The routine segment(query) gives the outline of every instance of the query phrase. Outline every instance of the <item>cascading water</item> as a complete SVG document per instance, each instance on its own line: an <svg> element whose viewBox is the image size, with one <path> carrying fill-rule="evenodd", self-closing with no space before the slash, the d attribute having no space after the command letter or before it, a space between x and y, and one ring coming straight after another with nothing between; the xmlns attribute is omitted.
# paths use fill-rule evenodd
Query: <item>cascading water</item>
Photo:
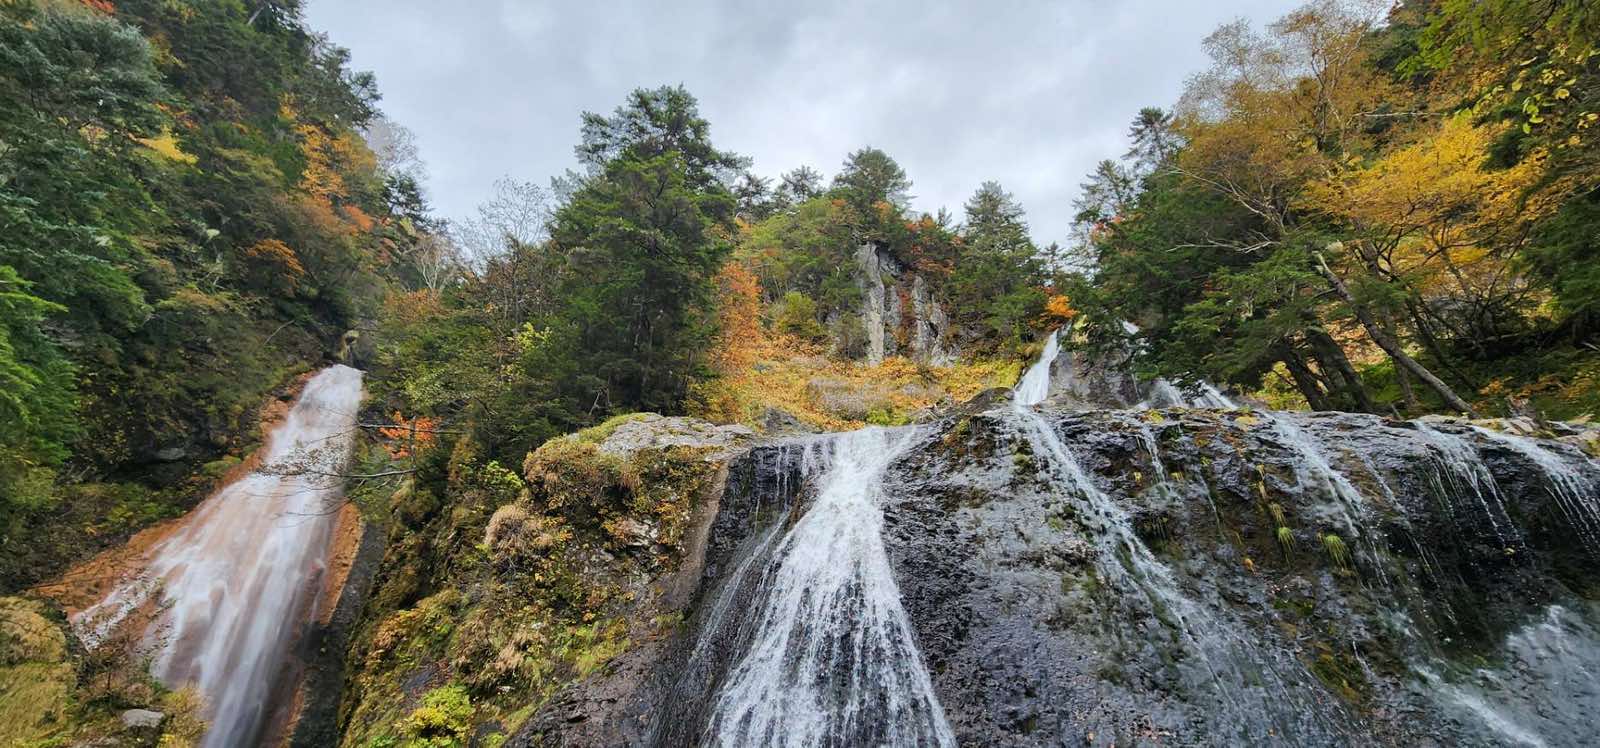
<svg viewBox="0 0 1600 748"><path fill-rule="evenodd" d="M1039 358L1024 374L1013 389L1013 402L1021 406L1032 406L1041 403L1048 397L1051 383L1051 370L1060 352L1059 340L1061 332L1056 330L1049 335Z"/></svg>
<svg viewBox="0 0 1600 748"><path fill-rule="evenodd" d="M1068 744L1559 746L1591 743L1600 707L1600 607L1593 602L1593 565L1580 532L1600 471L1581 451L1593 431L1556 424L1550 438L1492 436L1451 418L1401 423L1372 415L1179 407L1154 413L1131 408L1126 389L1065 389L1074 372L1100 366L1078 361L1053 334L1001 407L979 413L973 406L913 429L795 437L756 446L731 464L696 574L704 592L685 614L685 633L564 698L522 737L573 737L566 745L1016 745L1042 747ZM642 683L640 662L659 663Z"/></svg>
<svg viewBox="0 0 1600 748"><path fill-rule="evenodd" d="M1551 452L1535 441L1519 436L1474 426L1474 430L1489 440L1502 446L1535 464L1545 476L1547 489L1557 501L1573 526L1577 528L1591 550L1600 555L1600 500L1596 496L1594 479L1575 467L1573 463ZM1592 462L1585 456L1582 461L1592 468Z"/></svg>
<svg viewBox="0 0 1600 748"><path fill-rule="evenodd" d="M152 549L141 578L117 588L103 601L74 617L85 641L92 647L146 604L157 589L163 598L146 630L147 643L159 646L152 673L169 685L194 684L204 700L209 729L202 744L208 748L248 745L256 743L298 622L309 617L335 523L341 484L333 478L348 458L362 386L362 372L336 364L311 378L281 424L273 431L261 457L263 467L220 489L193 513L182 528Z"/></svg>
<svg viewBox="0 0 1600 748"><path fill-rule="evenodd" d="M881 482L887 466L916 440L915 430L867 428L828 439L826 465L815 479L820 490L812 505L773 549L761 584L764 594L752 623L752 637L715 697L709 722L709 741L715 745L955 745L954 740L925 669L895 583L882 538Z"/></svg>
<svg viewBox="0 0 1600 748"><path fill-rule="evenodd" d="M1159 560L1136 532L1130 514L1096 486L1058 434L1035 408L1049 394L1049 372L1059 351L1053 335L1040 357L1014 389L1011 412L1034 454L1045 456L1048 465L1061 472L1072 495L1084 504L1081 511L1098 521L1096 568L1121 593L1143 597L1154 615L1175 630L1185 649L1197 656L1201 670L1193 675L1195 684L1204 684L1216 701L1216 709L1229 715L1230 723L1218 727L1232 731L1238 739L1254 741L1295 736L1307 732L1320 735L1338 733L1345 716L1318 697L1310 676L1296 663L1281 663L1237 634L1243 627L1213 615L1214 605L1206 605L1182 591L1172 570ZM1157 465L1158 476L1163 472L1153 440L1141 440Z"/></svg>

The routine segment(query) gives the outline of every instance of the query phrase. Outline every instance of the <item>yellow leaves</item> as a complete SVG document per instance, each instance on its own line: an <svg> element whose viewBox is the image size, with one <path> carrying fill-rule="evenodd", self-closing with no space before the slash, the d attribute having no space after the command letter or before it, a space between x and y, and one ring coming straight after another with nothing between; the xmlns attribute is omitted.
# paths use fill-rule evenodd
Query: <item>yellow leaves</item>
<svg viewBox="0 0 1600 748"><path fill-rule="evenodd" d="M1047 326L1057 327L1071 321L1079 313L1071 306L1069 298L1064 295L1052 293L1047 299L1044 312L1043 319Z"/></svg>
<svg viewBox="0 0 1600 748"><path fill-rule="evenodd" d="M1442 251L1459 251L1458 259L1476 261L1501 236L1536 219L1553 207L1553 202L1532 194L1543 175L1545 159L1537 153L1510 169L1494 169L1486 165L1490 146L1502 130L1491 126L1474 126L1466 115L1447 119L1437 130L1424 133L1416 143L1388 153L1369 166L1348 171L1310 184L1301 207L1345 219L1365 234L1395 237L1400 249L1396 256L1410 266L1422 264Z"/></svg>
<svg viewBox="0 0 1600 748"><path fill-rule="evenodd" d="M1419 132L1412 143L1388 151L1367 166L1347 169L1309 185L1299 207L1339 219L1353 231L1345 243L1355 250L1346 257L1360 258L1360 267L1380 262L1425 298L1448 298L1475 304L1488 304L1519 287L1518 255L1529 240L1532 225L1555 211L1572 188L1572 180L1549 178L1551 155L1537 148L1507 169L1489 163L1489 156L1506 127L1493 125L1475 126L1470 115L1462 114ZM1534 301L1524 294L1521 302Z"/></svg>
<svg viewBox="0 0 1600 748"><path fill-rule="evenodd" d="M300 188L311 196L326 202L342 202L351 198L346 178L355 175L371 175L377 168L376 157L361 137L349 129L334 131L319 123L302 121L291 97L286 97L280 105L279 116L292 127L306 163L301 174ZM371 230L369 225L361 230Z"/></svg>
<svg viewBox="0 0 1600 748"><path fill-rule="evenodd" d="M325 200L346 195L346 187L342 176L335 167L334 142L322 128L308 124L300 124L295 126L295 131L301 142L301 150L307 162L301 176L300 188L311 195Z"/></svg>
<svg viewBox="0 0 1600 748"><path fill-rule="evenodd" d="M194 164L198 160L196 156L182 151L177 142L175 137L169 128L164 127L162 133L156 137L147 139L137 139L140 143L154 152L168 159L188 164Z"/></svg>
<svg viewBox="0 0 1600 748"><path fill-rule="evenodd" d="M425 288L410 292L392 291L384 297L384 319L386 323L410 327L408 326L438 318L444 314L444 307L437 292Z"/></svg>
<svg viewBox="0 0 1600 748"><path fill-rule="evenodd" d="M761 324L761 285L756 275L740 262L729 262L720 269L715 279L719 293L718 313L719 331L711 356L713 366L722 374L734 374L754 363L759 345L764 334Z"/></svg>

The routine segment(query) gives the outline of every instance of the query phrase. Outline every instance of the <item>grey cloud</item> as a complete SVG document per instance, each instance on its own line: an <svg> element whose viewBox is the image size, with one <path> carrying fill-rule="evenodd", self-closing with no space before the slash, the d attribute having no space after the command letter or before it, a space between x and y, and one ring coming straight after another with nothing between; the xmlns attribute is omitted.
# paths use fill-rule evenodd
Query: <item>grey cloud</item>
<svg viewBox="0 0 1600 748"><path fill-rule="evenodd" d="M502 174L541 181L572 166L580 110L611 111L631 88L683 83L697 96L721 146L754 157L756 172L771 176L804 163L831 175L848 151L871 143L899 160L914 181L915 208L931 212L945 206L955 212L982 180L996 179L1022 199L1038 241L1065 240L1077 185L1096 160L1121 153L1127 123L1140 106L1171 104L1186 78L1205 64L1199 41L1218 24L1242 16L1263 24L1300 3L1290 0L1232 0L1228 2L1002 1L953 3L816 1L803 3L743 3L726 0L542 3L478 0L443 3L420 0L312 0L307 11L309 23L352 51L355 65L377 73L388 115L414 131L430 173L428 192L445 217L468 216Z"/></svg>

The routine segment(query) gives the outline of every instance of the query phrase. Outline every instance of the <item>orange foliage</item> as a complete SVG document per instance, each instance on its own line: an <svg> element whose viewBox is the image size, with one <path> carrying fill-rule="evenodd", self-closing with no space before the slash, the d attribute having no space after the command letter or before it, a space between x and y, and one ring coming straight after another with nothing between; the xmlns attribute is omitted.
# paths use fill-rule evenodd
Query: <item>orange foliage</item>
<svg viewBox="0 0 1600 748"><path fill-rule="evenodd" d="M94 10L107 14L115 14L116 10L115 5L108 0L81 0L82 4Z"/></svg>
<svg viewBox="0 0 1600 748"><path fill-rule="evenodd" d="M385 319L400 325L411 325L442 315L444 309L437 292L425 288L407 292L390 292L384 299Z"/></svg>
<svg viewBox="0 0 1600 748"><path fill-rule="evenodd" d="M324 199L308 196L301 196L295 201L300 210L303 223L323 235L331 237L344 237L352 234L352 224L342 219L331 203Z"/></svg>
<svg viewBox="0 0 1600 748"><path fill-rule="evenodd" d="M362 232L370 232L377 223L372 217L355 205L345 205L342 209L350 219L353 224Z"/></svg>
<svg viewBox="0 0 1600 748"><path fill-rule="evenodd" d="M1070 321L1077 316L1078 311L1071 307L1069 299L1064 295L1053 293L1048 297L1042 318L1048 327L1058 327Z"/></svg>
<svg viewBox="0 0 1600 748"><path fill-rule="evenodd" d="M278 239L266 239L258 242L245 249L244 253L251 263L250 274L264 285L277 288L292 293L306 272L294 250Z"/></svg>
<svg viewBox="0 0 1600 748"><path fill-rule="evenodd" d="M414 419L406 419L399 411L392 413L392 425L378 428L380 435L389 440L384 446L390 456L397 459L409 457L430 447L436 440L436 420L421 415Z"/></svg>
<svg viewBox="0 0 1600 748"><path fill-rule="evenodd" d="M718 318L720 331L711 356L713 366L725 374L735 373L751 365L756 357L756 346L764 335L760 321L761 307L761 285L756 275L739 262L729 262L720 269L715 279L719 290Z"/></svg>

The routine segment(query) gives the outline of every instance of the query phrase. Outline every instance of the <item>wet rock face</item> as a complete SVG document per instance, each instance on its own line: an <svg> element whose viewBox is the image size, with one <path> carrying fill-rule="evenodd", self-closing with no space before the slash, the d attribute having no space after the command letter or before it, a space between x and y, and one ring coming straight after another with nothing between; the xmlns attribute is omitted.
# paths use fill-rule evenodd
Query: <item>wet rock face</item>
<svg viewBox="0 0 1600 748"><path fill-rule="evenodd" d="M884 475L883 539L918 648L951 729L962 745L1372 745L1582 744L1600 728L1599 545L1585 532L1596 522L1600 473L1582 452L1582 432L1554 441L1520 441L1457 422L1395 422L1364 415L1189 410L1020 413L999 402L994 410L957 412L917 428L917 441ZM726 489L700 546L698 587L677 610L683 624L543 708L515 745L696 745L704 741L708 712L745 642L763 585L761 555L812 506L816 489L803 479L806 436L756 447L730 463Z"/></svg>
<svg viewBox="0 0 1600 748"><path fill-rule="evenodd" d="M1591 606L1596 560L1534 464L1464 424L1436 424L1437 434L1364 415L1278 416L1190 411L1145 414L1101 411L1046 418L1085 475L1121 514L1099 513L1067 476L1021 434L1015 413L994 412L948 422L890 476L885 532L901 591L945 710L962 744L1049 745L1153 742L1214 745L1246 743L1504 745L1522 730L1558 745L1600 725L1600 719L1567 708L1554 715L1535 706L1555 696L1600 706L1591 687L1570 694L1575 669L1552 673L1552 649L1595 659ZM1482 461L1483 497L1441 460L1435 443L1466 444ZM1320 458L1334 471L1331 478L1310 465ZM1583 458L1548 444L1577 465ZM1529 677L1539 667L1552 678Z"/></svg>

